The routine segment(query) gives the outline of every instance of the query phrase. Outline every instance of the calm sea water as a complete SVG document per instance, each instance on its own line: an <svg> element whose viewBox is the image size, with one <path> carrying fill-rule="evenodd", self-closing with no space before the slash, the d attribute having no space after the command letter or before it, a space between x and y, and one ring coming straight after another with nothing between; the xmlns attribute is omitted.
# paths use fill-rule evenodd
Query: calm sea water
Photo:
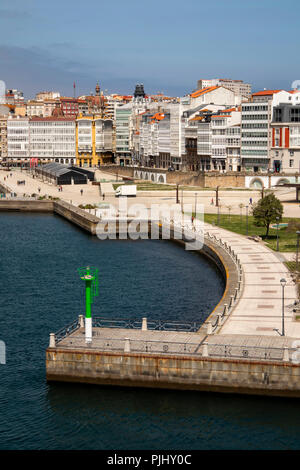
<svg viewBox="0 0 300 470"><path fill-rule="evenodd" d="M88 235L57 216L38 215L0 214L0 339L5 341L7 349L7 365L0 365L0 449L253 449L296 449L300 447L300 401L294 400L173 391L111 388L71 384L47 384L45 378L45 350L48 344L49 332L55 331L73 320L84 311L84 288L76 271L78 267L90 264L100 269L100 293L93 306L94 314L114 318L144 317L177 320L204 319L221 297L224 287L222 279L211 263L191 252L186 252L176 245L165 241L101 241Z"/></svg>

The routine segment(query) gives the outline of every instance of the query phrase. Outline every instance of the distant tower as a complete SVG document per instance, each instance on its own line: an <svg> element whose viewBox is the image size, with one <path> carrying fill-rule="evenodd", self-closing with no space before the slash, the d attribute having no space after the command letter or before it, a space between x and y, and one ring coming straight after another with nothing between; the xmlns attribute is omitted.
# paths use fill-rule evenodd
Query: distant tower
<svg viewBox="0 0 300 470"><path fill-rule="evenodd" d="M100 94L100 86L98 81L95 88L95 92L96 96L99 96Z"/></svg>
<svg viewBox="0 0 300 470"><path fill-rule="evenodd" d="M137 84L135 88L134 94L134 98L145 98L144 85L142 84Z"/></svg>

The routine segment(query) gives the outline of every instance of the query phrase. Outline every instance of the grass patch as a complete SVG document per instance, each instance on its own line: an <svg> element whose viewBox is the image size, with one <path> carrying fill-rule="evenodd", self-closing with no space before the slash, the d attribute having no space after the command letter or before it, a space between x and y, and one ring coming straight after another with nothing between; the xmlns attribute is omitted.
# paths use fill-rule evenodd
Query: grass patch
<svg viewBox="0 0 300 470"><path fill-rule="evenodd" d="M241 216L237 215L220 214L219 221L219 226L223 228L239 234L246 235L247 230L246 227L246 215ZM270 228L269 235L267 239L265 237L266 228L262 227L256 227L254 224L254 217L249 215L248 218L248 236L257 235L261 237L268 247L276 251L277 241L277 230ZM289 230L285 227L278 230L279 242L279 251L284 252L296 252L297 238L296 233ZM218 224L218 214L204 214L204 221L211 224L216 225ZM290 221L296 221L300 223L300 219L287 218L283 218L281 222L286 223Z"/></svg>
<svg viewBox="0 0 300 470"><path fill-rule="evenodd" d="M160 191L165 191L176 190L176 186L177 185L173 184L153 183L149 181L150 182L135 182L136 186L137 186L137 190L142 191L153 191L157 190ZM215 188L205 188L197 186L185 186L179 185L179 194L181 194L181 190L188 191L215 191ZM257 192L257 190L250 189L246 188L220 188L219 193L225 191L250 191ZM113 183L113 187L115 191L119 187L125 183Z"/></svg>

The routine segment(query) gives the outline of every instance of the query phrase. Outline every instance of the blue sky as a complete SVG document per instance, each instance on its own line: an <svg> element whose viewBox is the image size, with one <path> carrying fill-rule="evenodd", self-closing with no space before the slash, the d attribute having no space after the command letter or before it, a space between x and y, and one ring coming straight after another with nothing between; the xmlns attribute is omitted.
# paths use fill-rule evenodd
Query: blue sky
<svg viewBox="0 0 300 470"><path fill-rule="evenodd" d="M42 90L57 90L66 95L73 95L73 82L76 82L77 94L90 93L99 79L101 88L109 92L132 93L136 83L144 83L146 93L161 91L166 94L181 96L195 89L198 78L227 78L240 79L252 83L254 90L265 88L282 88L289 89L293 80L300 79L299 55L300 47L299 30L300 4L299 0L253 0L249 1L225 0L154 0L147 2L135 0L90 0L85 2L76 0L0 0L0 78L6 82L7 87L22 89L27 98Z"/></svg>

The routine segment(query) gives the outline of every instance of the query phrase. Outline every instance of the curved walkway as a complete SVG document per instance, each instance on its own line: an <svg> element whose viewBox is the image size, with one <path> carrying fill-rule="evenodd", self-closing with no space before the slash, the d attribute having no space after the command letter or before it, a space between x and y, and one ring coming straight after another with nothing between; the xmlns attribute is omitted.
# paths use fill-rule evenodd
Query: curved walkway
<svg viewBox="0 0 300 470"><path fill-rule="evenodd" d="M285 278L287 282L284 292L285 299L284 303L285 335L289 337L300 338L300 323L293 319L294 302L297 298L297 288L288 269L281 260L281 256L268 248L262 243L258 243L244 236L204 223L204 231L221 238L223 242L227 242L238 256L241 263L244 278L243 289L240 298L219 332L220 335L235 334L279 336L275 329L282 330L282 290L280 279Z"/></svg>

